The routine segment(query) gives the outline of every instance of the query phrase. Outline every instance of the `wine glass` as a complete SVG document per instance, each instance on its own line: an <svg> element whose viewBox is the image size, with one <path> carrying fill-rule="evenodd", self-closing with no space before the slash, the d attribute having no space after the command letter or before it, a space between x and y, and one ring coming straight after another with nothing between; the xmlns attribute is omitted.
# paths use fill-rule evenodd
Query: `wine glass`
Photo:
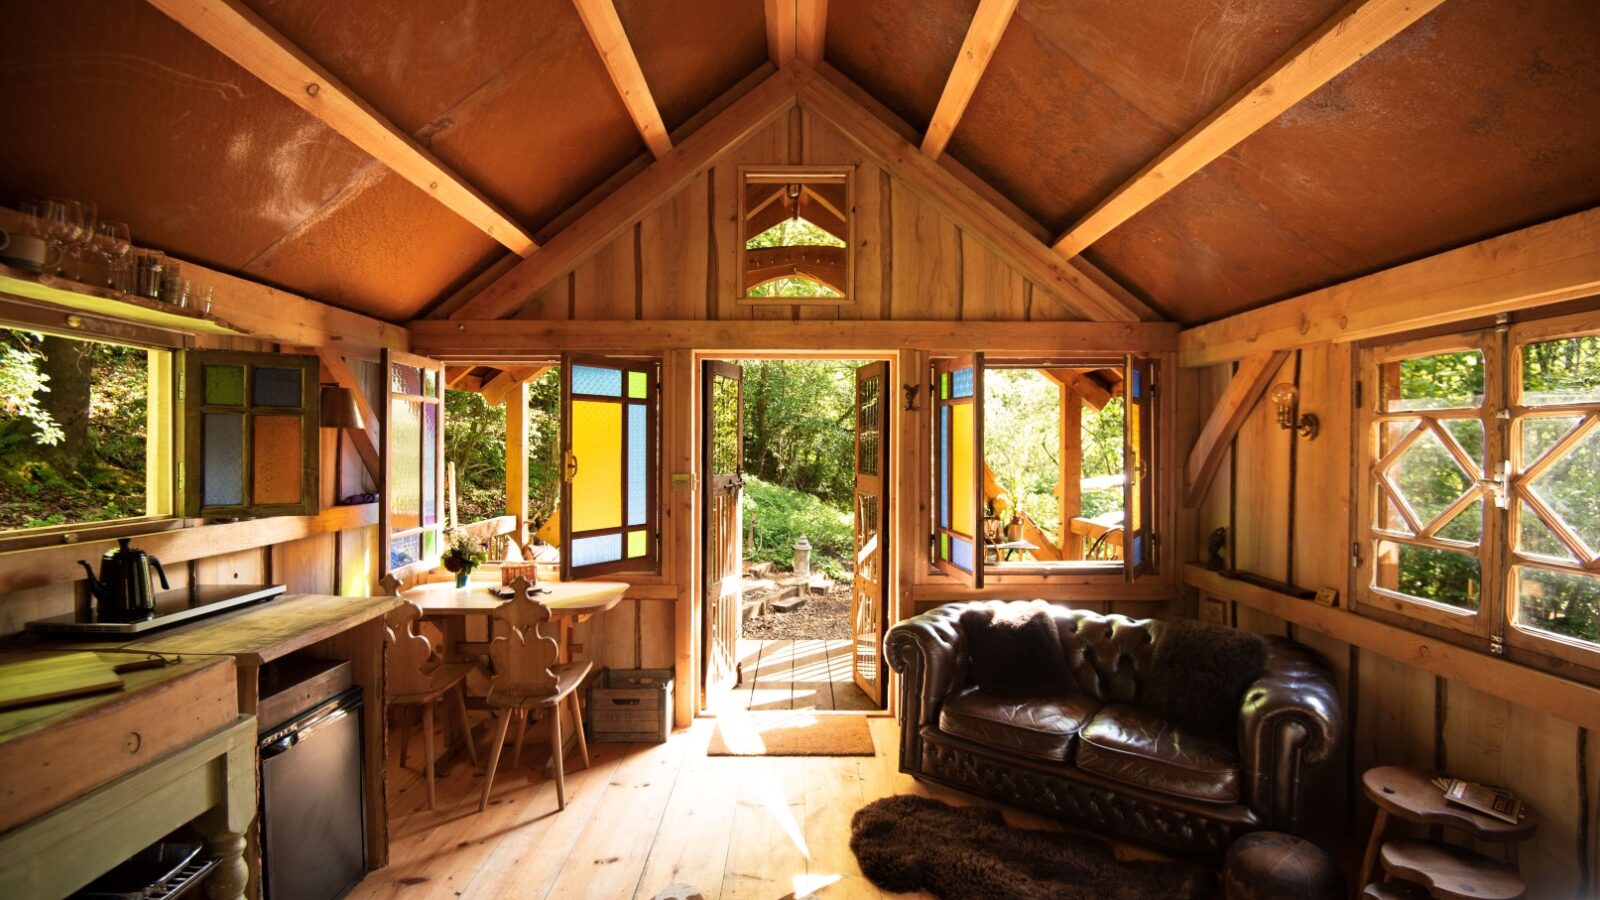
<svg viewBox="0 0 1600 900"><path fill-rule="evenodd" d="M107 267L106 282L108 287L123 290L123 279L118 276L124 269L124 260L131 249L131 235L129 227L126 223L102 220L96 227L100 254L105 258Z"/></svg>
<svg viewBox="0 0 1600 900"><path fill-rule="evenodd" d="M72 251L74 259L81 263L86 252L92 252L97 229L98 220L96 204L92 201L68 201L74 205L77 228ZM79 266L80 277L83 268Z"/></svg>
<svg viewBox="0 0 1600 900"><path fill-rule="evenodd" d="M71 201L54 198L40 202L40 218L43 228L43 235L57 252L56 275L63 275L67 247L76 239L77 219L69 205Z"/></svg>

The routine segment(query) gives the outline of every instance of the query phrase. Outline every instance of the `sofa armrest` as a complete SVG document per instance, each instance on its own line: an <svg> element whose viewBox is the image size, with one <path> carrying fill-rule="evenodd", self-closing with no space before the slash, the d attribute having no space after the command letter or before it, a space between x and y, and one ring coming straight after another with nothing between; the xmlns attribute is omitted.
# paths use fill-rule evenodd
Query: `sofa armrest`
<svg viewBox="0 0 1600 900"><path fill-rule="evenodd" d="M1239 722L1239 745L1246 771L1245 802L1272 828L1293 832L1300 822L1307 785L1307 770L1329 761L1338 748L1343 732L1343 711L1333 678L1322 659L1306 647L1278 638L1270 639L1266 670L1245 692Z"/></svg>
<svg viewBox="0 0 1600 900"><path fill-rule="evenodd" d="M913 732L936 721L943 700L965 683L967 666L965 637L958 621L966 605L958 603L945 605L898 623L889 630L885 643L885 652L889 666L901 676L899 715L903 730Z"/></svg>

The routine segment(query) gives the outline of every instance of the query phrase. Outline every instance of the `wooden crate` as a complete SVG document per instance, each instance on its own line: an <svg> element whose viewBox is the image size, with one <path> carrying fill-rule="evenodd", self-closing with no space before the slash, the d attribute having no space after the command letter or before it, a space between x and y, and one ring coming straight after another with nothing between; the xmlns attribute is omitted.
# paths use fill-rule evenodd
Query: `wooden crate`
<svg viewBox="0 0 1600 900"><path fill-rule="evenodd" d="M669 733L673 707L673 671L669 669L606 669L590 688L587 707L591 740L598 742L666 742Z"/></svg>

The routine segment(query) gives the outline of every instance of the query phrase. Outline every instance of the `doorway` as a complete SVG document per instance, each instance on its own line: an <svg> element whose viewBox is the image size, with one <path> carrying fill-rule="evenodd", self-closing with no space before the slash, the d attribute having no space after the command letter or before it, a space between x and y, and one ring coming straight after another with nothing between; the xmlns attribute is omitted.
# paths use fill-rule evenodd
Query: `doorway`
<svg viewBox="0 0 1600 900"><path fill-rule="evenodd" d="M709 712L882 709L884 673L881 642L886 617L889 451L889 362L839 358L703 360L701 373L704 603L703 674Z"/></svg>

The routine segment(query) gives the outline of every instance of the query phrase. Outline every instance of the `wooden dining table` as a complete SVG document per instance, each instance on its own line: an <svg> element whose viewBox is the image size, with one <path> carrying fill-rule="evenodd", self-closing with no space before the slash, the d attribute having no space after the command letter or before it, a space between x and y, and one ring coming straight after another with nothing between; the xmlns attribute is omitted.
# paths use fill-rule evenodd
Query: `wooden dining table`
<svg viewBox="0 0 1600 900"><path fill-rule="evenodd" d="M501 586L496 582L486 581L469 582L466 587L457 587L453 581L420 583L401 591L400 599L419 605L424 618L440 629L445 660L467 661L486 656L492 629L492 614L506 601L492 592ZM623 582L603 581L578 581L574 582L539 582L535 599L551 608L551 620L558 625L557 639L563 663L572 661L573 653L582 648L573 642L574 626L618 605L631 585ZM458 748L446 737L446 750L438 762L446 771ZM475 621L483 623L471 629L483 635L469 634L469 625ZM581 727L581 723L572 723L573 728Z"/></svg>

